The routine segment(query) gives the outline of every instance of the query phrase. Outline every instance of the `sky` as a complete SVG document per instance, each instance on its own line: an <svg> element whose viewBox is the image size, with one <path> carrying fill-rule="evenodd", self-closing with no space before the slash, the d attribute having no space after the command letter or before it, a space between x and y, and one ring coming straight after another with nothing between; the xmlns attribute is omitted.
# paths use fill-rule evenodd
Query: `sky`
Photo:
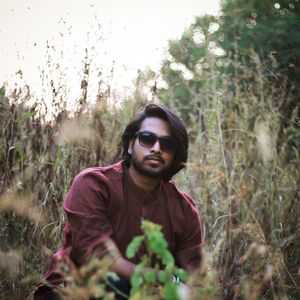
<svg viewBox="0 0 300 300"><path fill-rule="evenodd" d="M83 61L86 54L85 48L88 52L88 59L92 61L89 81L93 81L95 90L100 76L105 81L110 81L116 90L124 94L132 89L134 80L138 69L144 70L147 66L157 72L166 53L168 40L179 38L183 32L192 22L195 16L207 14L218 14L219 8L219 0L187 0L183 1L171 0L96 0L92 1L76 0L0 0L0 85L6 81L10 87L14 82L18 85L26 83L37 96L41 96L42 82L52 79L57 82L65 83L68 95L75 98L80 90L80 81L82 77ZM22 70L22 76L16 74L17 70Z"/></svg>

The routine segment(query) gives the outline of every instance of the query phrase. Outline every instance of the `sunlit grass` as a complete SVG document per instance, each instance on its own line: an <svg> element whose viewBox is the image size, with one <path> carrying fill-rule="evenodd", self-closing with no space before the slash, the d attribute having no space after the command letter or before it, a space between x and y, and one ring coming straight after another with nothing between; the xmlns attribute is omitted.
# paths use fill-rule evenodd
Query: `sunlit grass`
<svg viewBox="0 0 300 300"><path fill-rule="evenodd" d="M290 140L297 135L287 127L282 133L280 110L274 103L282 103L281 95L288 95L288 91L281 91L267 84L261 85L262 76L258 71L254 76L245 69L245 81L249 73L249 87L246 93L240 83L240 79L223 77L212 68L211 79L218 78L218 91L214 82L202 92L202 107L190 114L188 128L191 140L187 169L177 175L175 180L179 187L189 193L197 203L203 224L205 262L201 275L189 278L189 282L199 287L194 299L212 299L212 293L223 300L238 297L245 299L287 299L288 295L299 296L299 211L300 195L299 191L300 167L299 149L294 149ZM62 245L62 232L65 221L62 204L73 177L82 169L91 166L111 164L121 158L120 137L127 123L147 101L143 90L148 78L142 78L144 82L137 81L136 93L117 107L109 104L109 93L100 93L94 106L87 106L83 98L79 99L76 111L69 112L65 108L59 96L53 95L53 102L57 110L51 119L47 118L38 99L36 106L28 107L26 101L30 95L17 90L6 98L2 89L0 109L1 117L0 160L1 172L0 225L0 256L1 278L0 299L25 299L37 282L36 278L42 277L47 268L50 254ZM78 293L84 293L83 279L78 277L81 281L78 287L73 281L71 285ZM70 272L76 277L81 271L70 268ZM238 90L233 93L231 86L233 81ZM195 99L200 96L191 91ZM101 294L102 290L95 291Z"/></svg>

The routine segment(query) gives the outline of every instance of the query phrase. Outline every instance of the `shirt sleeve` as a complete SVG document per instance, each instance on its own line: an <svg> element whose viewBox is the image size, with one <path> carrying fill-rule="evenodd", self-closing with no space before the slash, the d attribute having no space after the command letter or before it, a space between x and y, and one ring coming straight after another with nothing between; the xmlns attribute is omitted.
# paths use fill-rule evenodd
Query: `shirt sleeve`
<svg viewBox="0 0 300 300"><path fill-rule="evenodd" d="M112 227L107 217L106 203L109 198L109 193L105 181L105 177L100 173L90 170L85 170L75 177L70 190L64 202L64 208L67 215L69 228L71 235L71 249L70 256L77 265L81 265L91 255L96 252L98 256L102 257L107 251L105 242L112 236Z"/></svg>
<svg viewBox="0 0 300 300"><path fill-rule="evenodd" d="M185 214L185 220L183 228L182 233L179 237L176 247L176 251L175 258L179 266L189 271L194 271L198 270L201 266L202 260L202 251L201 249L204 242L202 238L202 233L200 217L197 209L192 199L184 194L184 197L189 204L186 209Z"/></svg>

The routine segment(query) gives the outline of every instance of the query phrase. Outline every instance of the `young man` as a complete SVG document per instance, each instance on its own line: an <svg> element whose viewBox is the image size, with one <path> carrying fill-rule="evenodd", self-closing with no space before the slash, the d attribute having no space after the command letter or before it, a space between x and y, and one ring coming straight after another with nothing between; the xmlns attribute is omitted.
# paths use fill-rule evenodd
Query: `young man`
<svg viewBox="0 0 300 300"><path fill-rule="evenodd" d="M201 252L202 239L200 219L194 202L184 193L179 191L169 180L184 167L187 160L188 146L188 136L184 125L176 115L166 108L154 104L150 104L128 124L122 136L123 154L123 161L106 167L95 167L84 170L75 177L70 190L64 202L64 206L68 219L64 232L65 238L63 247L53 255L51 266L45 278L52 284L59 284L62 279L55 271L57 264L67 257L77 266L81 266L92 254L102 257L109 252L106 241L111 240L118 250L114 257L112 269L123 280L128 283L136 265L144 253L141 250L133 260L126 259L125 254L128 245L134 237L141 234L141 220L146 219L161 225L164 236L168 243L168 248L173 255L177 266L192 271L199 269L202 257Z"/></svg>

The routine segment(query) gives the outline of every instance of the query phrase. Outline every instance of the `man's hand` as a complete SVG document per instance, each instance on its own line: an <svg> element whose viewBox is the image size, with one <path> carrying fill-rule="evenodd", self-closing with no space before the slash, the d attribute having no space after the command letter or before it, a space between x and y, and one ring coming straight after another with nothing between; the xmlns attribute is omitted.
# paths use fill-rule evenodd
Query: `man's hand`
<svg viewBox="0 0 300 300"><path fill-rule="evenodd" d="M112 271L129 282L131 277L134 272L136 265L123 257L121 253L119 251L114 242L110 241L109 242L109 247L110 253L113 258ZM178 293L181 300L187 300L191 299L192 295L192 289L185 284L178 280L178 278L174 277L174 279L176 278L176 283L178 281ZM153 272L157 272L157 271L153 269Z"/></svg>
<svg viewBox="0 0 300 300"><path fill-rule="evenodd" d="M179 282L178 285L178 294L180 299L183 300L188 300L192 298L192 289L185 284L181 282Z"/></svg>
<svg viewBox="0 0 300 300"><path fill-rule="evenodd" d="M135 269L136 265L129 261L125 259L121 256L120 256L116 258L112 266L112 271L116 273L116 274L130 282L131 275L132 275Z"/></svg>

